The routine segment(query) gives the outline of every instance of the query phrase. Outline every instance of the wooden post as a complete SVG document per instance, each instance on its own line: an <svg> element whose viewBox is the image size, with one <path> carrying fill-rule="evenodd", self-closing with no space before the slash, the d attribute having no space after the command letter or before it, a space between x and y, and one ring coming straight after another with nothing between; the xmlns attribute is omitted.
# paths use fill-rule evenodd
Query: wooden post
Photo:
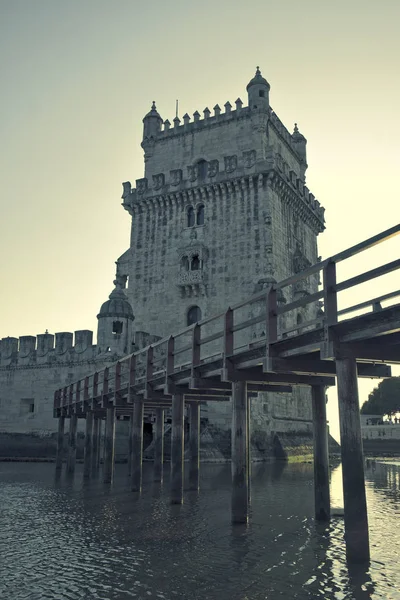
<svg viewBox="0 0 400 600"><path fill-rule="evenodd" d="M330 518L330 501L329 478L329 463L328 440L328 434L326 414L325 386L312 386L312 406L313 422L314 444L314 486L315 508L315 519L318 521L328 521Z"/></svg>
<svg viewBox="0 0 400 600"><path fill-rule="evenodd" d="M96 470L98 465L97 458L99 443L99 426L100 420L97 415L93 415L93 428L92 445L91 470L93 472Z"/></svg>
<svg viewBox="0 0 400 600"><path fill-rule="evenodd" d="M189 404L190 418L189 451L190 455L189 472L189 490L193 490L198 491L199 487L199 470L200 454L199 450L200 446L200 402L192 402Z"/></svg>
<svg viewBox="0 0 400 600"><path fill-rule="evenodd" d="M113 406L106 409L105 439L104 450L105 450L104 459L104 468L103 479L104 483L111 483L113 478L114 470L115 437L115 432L116 410L114 406Z"/></svg>
<svg viewBox="0 0 400 600"><path fill-rule="evenodd" d="M84 451L84 470L83 474L84 478L89 478L92 470L93 444L94 416L92 411L87 411L86 416L85 440Z"/></svg>
<svg viewBox="0 0 400 600"><path fill-rule="evenodd" d="M154 476L153 474L154 481L163 481L164 438L164 409L158 407L156 411L155 437L154 438Z"/></svg>
<svg viewBox="0 0 400 600"><path fill-rule="evenodd" d="M131 484L131 490L140 492L142 487L142 468L143 446L143 428L144 406L143 400L139 399L135 399L133 412L132 433L132 461Z"/></svg>
<svg viewBox="0 0 400 600"><path fill-rule="evenodd" d="M370 560L368 524L364 472L364 464L361 433L357 378L357 368L356 359L351 357L336 358L336 365L341 441L342 473L343 479L344 513L346 552L348 563L364 563Z"/></svg>
<svg viewBox="0 0 400 600"><path fill-rule="evenodd" d="M248 502L250 506L251 500L251 428L250 430L251 422L251 400L250 398L246 393L247 397L247 474L248 496Z"/></svg>
<svg viewBox="0 0 400 600"><path fill-rule="evenodd" d="M63 457L64 451L64 435L65 417L60 415L58 422L57 446L56 463L56 471L60 471L62 468Z"/></svg>
<svg viewBox="0 0 400 600"><path fill-rule="evenodd" d="M129 417L128 440L128 475L130 478L132 474L133 452L133 406L132 408L132 412L130 416Z"/></svg>
<svg viewBox="0 0 400 600"><path fill-rule="evenodd" d="M100 467L100 462L102 458L104 461L104 456L102 456L102 448L103 426L103 421L102 416L98 418L99 423L98 428L99 426L98 433L98 438L96 452L96 468Z"/></svg>
<svg viewBox="0 0 400 600"><path fill-rule="evenodd" d="M232 474L232 523L247 523L248 519L248 458L247 460L248 448L247 440L248 434L248 417L247 386L246 382L241 381L232 383L232 429L231 433L232 437L232 460L231 464Z"/></svg>
<svg viewBox="0 0 400 600"><path fill-rule="evenodd" d="M76 446L77 424L77 415L72 414L70 418L70 422L68 444L68 448L67 471L68 473L72 473L75 471L76 455Z"/></svg>
<svg viewBox="0 0 400 600"><path fill-rule="evenodd" d="M184 461L184 396L181 394L174 394L172 397L172 424L171 447L171 504L181 504L183 500Z"/></svg>

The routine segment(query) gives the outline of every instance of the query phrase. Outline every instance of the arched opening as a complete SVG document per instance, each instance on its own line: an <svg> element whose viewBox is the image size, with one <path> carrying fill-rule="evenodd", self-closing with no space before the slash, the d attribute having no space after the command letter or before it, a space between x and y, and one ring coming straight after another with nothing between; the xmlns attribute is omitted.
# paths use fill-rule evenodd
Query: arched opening
<svg viewBox="0 0 400 600"><path fill-rule="evenodd" d="M202 160L198 161L197 165L197 169L198 179L204 179L207 175L207 160L206 162L203 158Z"/></svg>
<svg viewBox="0 0 400 600"><path fill-rule="evenodd" d="M189 260L187 256L183 256L181 260L181 266L182 270L189 271Z"/></svg>
<svg viewBox="0 0 400 600"><path fill-rule="evenodd" d="M202 316L201 310L197 305L190 307L187 313L187 326L189 326L201 320Z"/></svg>
<svg viewBox="0 0 400 600"><path fill-rule="evenodd" d="M198 255L194 255L192 258L191 263L191 269L192 271L199 270L200 268L200 260Z"/></svg>
<svg viewBox="0 0 400 600"><path fill-rule="evenodd" d="M196 222L197 225L204 225L204 205L199 205L197 209Z"/></svg>
<svg viewBox="0 0 400 600"><path fill-rule="evenodd" d="M120 321L114 321L113 324L112 331L113 335L118 335L122 334L123 328L123 323Z"/></svg>
<svg viewBox="0 0 400 600"><path fill-rule="evenodd" d="M297 315L297 323L298 325L302 323L303 321L302 316L299 312Z"/></svg>
<svg viewBox="0 0 400 600"><path fill-rule="evenodd" d="M194 210L192 206L189 206L187 212L187 226L189 227L193 227L195 224L195 214Z"/></svg>

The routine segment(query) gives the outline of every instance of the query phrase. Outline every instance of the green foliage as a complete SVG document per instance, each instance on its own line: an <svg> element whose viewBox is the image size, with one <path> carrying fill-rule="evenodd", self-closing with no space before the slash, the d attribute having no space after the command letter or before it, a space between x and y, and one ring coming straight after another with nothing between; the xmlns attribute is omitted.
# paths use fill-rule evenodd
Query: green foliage
<svg viewBox="0 0 400 600"><path fill-rule="evenodd" d="M400 377L391 377L393 378L384 379L369 395L368 399L361 408L361 413L368 415L385 415L390 416L400 412Z"/></svg>

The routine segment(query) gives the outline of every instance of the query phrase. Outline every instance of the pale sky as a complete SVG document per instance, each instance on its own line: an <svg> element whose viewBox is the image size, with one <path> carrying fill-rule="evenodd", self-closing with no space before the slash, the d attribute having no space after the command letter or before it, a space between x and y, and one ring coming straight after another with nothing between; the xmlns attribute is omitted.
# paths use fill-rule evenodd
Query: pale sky
<svg viewBox="0 0 400 600"><path fill-rule="evenodd" d="M400 67L399 0L368 1L364 0L304 0L236 2L185 2L177 0L0 0L0 60L1 94L0 106L1 172L0 270L1 290L0 337L42 333L97 328L96 313L111 291L116 259L129 247L130 217L120 206L123 180L133 181L143 176L142 119L154 98L162 118L172 120L178 97L180 116L240 98L247 104L246 86L258 64L271 86L270 103L290 131L296 121L308 141L307 185L326 209L326 230L319 238L319 252L324 258L399 222ZM371 266L399 257L400 236L372 254ZM337 428L333 390L328 404L333 431ZM364 401L376 382L360 384L360 401ZM375 282L360 298L369 298L382 292ZM368 258L354 263L355 274L370 264ZM394 289L397 281L390 279L387 289Z"/></svg>

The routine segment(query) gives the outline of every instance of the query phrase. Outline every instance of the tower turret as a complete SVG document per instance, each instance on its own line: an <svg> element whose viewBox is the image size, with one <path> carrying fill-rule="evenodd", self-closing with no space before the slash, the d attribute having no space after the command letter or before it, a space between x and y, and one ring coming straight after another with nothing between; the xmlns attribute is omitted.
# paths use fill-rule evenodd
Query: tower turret
<svg viewBox="0 0 400 600"><path fill-rule="evenodd" d="M251 110L260 109L269 110L269 94L270 86L268 82L261 74L259 67L257 65L256 74L247 85L246 89L248 93L248 105Z"/></svg>
<svg viewBox="0 0 400 600"><path fill-rule="evenodd" d="M117 274L114 283L115 287L109 296L109 300L103 303L97 316L98 322L97 344L100 353L109 352L121 355L127 354L132 351L133 335L133 324L134 318L132 307L128 300L124 290L125 284L125 279Z"/></svg>
<svg viewBox="0 0 400 600"><path fill-rule="evenodd" d="M161 130L161 126L163 121L156 108L155 102L153 101L150 112L146 114L143 120L144 127L143 130L143 143L147 139L155 138Z"/></svg>
<svg viewBox="0 0 400 600"><path fill-rule="evenodd" d="M307 141L305 137L301 134L298 128L297 123L295 123L292 138L295 149L301 161L301 174L304 180L305 178L305 172L307 168L307 164L306 147Z"/></svg>

